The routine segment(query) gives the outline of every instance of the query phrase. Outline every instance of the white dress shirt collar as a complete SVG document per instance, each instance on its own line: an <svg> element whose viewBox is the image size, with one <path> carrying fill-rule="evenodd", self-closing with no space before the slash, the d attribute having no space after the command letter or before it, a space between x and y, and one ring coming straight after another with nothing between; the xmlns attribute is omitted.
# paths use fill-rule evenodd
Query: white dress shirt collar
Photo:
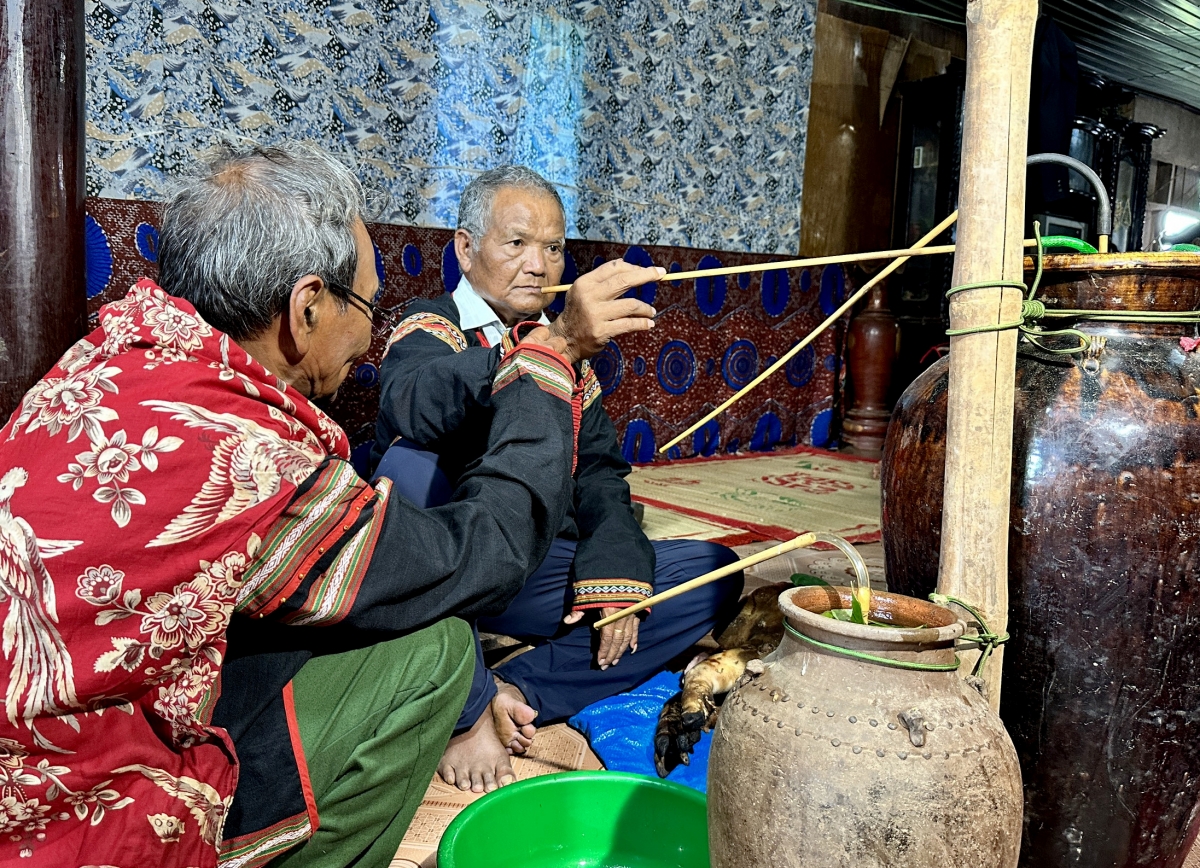
<svg viewBox="0 0 1200 868"><path fill-rule="evenodd" d="M499 317L486 301L476 292L465 276L462 276L452 296L459 312L460 326L464 333L481 328L489 345L494 347L499 345L506 328ZM549 321L543 311L536 321L547 326Z"/></svg>

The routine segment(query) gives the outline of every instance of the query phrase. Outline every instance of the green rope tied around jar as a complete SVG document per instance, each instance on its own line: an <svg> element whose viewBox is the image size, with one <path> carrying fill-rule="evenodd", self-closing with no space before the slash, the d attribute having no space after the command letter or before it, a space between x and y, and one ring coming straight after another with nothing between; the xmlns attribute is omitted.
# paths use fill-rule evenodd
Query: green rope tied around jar
<svg viewBox="0 0 1200 868"><path fill-rule="evenodd" d="M978 625L976 635L963 635L959 640L980 646L981 653L971 674L975 677L980 677L983 670L993 651L998 647L1008 642L1010 637L1007 632L1000 634L990 631L984 619L977 608L954 596L933 593L929 595L929 599L937 605L946 606L953 604L962 608L968 612Z"/></svg>
<svg viewBox="0 0 1200 868"><path fill-rule="evenodd" d="M1091 336L1075 328L1052 330L1034 325L1040 320L1057 318L1068 319L1084 318L1095 321L1200 324L1200 311L1175 312L1171 311L1103 311L1072 309L1049 309L1036 296L1043 273L1044 246L1039 224L1036 220L1033 225L1037 247L1035 262L1035 276L1027 297L1022 302L1021 319L1008 323L990 324L947 330L946 335L951 337L972 334L1003 331L1015 328L1019 330L1026 340L1046 353L1069 355L1084 353L1092 347ZM948 298L958 292L987 288L1013 288L1025 291L1025 283L1013 281L983 281L955 286L945 293ZM1047 346L1041 339L1068 336L1077 338L1078 344L1066 347Z"/></svg>
<svg viewBox="0 0 1200 868"><path fill-rule="evenodd" d="M817 640L797 630L785 620L784 625L787 632L794 637L823 650L851 658L907 670L945 672L955 671L961 666L956 653L954 663L923 663L915 661L899 660L852 649L845 648Z"/></svg>

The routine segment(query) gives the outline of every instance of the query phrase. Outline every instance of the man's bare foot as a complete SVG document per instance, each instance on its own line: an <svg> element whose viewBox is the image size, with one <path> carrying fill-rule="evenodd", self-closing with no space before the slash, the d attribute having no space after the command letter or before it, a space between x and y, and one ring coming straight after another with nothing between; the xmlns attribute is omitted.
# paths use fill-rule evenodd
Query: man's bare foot
<svg viewBox="0 0 1200 868"><path fill-rule="evenodd" d="M500 741L510 754L523 754L531 744L537 729L533 723L537 716L537 712L527 704L525 697L518 688L497 676L493 675L498 691L490 705L496 733Z"/></svg>
<svg viewBox="0 0 1200 868"><path fill-rule="evenodd" d="M509 753L498 737L492 714L486 710L469 730L451 739L439 763L438 772L445 782L464 791L469 790L476 793L491 792L502 786L515 782L516 778L509 759Z"/></svg>

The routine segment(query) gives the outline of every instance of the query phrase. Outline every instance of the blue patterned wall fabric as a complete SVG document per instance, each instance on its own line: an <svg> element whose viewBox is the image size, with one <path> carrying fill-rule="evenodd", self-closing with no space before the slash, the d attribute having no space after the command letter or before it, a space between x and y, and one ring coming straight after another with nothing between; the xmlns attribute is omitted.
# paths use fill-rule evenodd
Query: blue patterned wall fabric
<svg viewBox="0 0 1200 868"><path fill-rule="evenodd" d="M568 209L568 234L575 238L767 253L794 253L797 248L816 0L580 0L576 2L455 0L87 0L87 183L90 196L158 200L166 197L172 177L187 169L197 153L224 136L244 136L263 142L309 138L340 154L386 196L382 221L435 228L453 226L461 189L477 172L508 161L531 165L557 185Z"/></svg>

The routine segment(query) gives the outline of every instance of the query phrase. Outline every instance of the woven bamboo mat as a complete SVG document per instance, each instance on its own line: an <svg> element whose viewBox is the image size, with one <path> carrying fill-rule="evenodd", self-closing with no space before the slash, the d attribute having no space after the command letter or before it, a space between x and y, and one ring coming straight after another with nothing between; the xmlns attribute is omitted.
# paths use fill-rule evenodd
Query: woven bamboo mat
<svg viewBox="0 0 1200 868"><path fill-rule="evenodd" d="M634 500L646 505L648 517L652 509L673 513L679 520L686 519L716 527L731 527L730 536L740 531L749 537L723 543L736 545L757 540L784 540L806 531L832 531L854 542L872 542L880 539L880 488L875 461L803 447L776 453L713 457L637 467L628 479Z"/></svg>

